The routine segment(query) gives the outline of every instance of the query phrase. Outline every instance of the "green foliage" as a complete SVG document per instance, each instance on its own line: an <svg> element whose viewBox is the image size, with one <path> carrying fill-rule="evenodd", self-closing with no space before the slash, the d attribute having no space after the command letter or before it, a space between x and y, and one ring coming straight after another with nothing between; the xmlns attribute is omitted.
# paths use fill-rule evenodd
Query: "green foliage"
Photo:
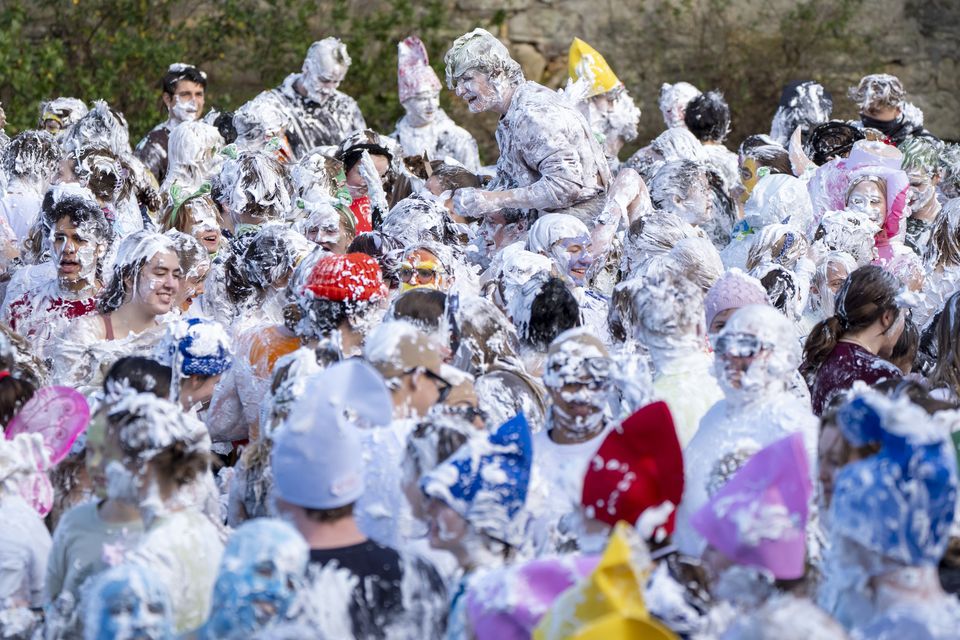
<svg viewBox="0 0 960 640"><path fill-rule="evenodd" d="M160 80L171 62L190 62L209 72L208 105L232 110L262 90L275 86L289 73L299 71L306 50L313 41L334 34L345 41L354 61L342 89L357 97L370 126L389 133L402 110L396 99L396 42L404 37L417 33L424 41L439 69L447 42L437 35L447 16L447 3L442 0L394 0L374 6L343 0L72 0L9 0L0 7L0 96L8 117L10 134L37 125L39 101L62 95L77 97L89 103L101 97L126 115L134 142L165 116L160 103Z"/></svg>

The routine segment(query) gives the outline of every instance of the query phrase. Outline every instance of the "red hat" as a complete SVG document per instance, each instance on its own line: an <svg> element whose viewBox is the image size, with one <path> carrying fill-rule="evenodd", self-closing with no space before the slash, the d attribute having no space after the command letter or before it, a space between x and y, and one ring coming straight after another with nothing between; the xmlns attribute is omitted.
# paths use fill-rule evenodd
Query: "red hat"
<svg viewBox="0 0 960 640"><path fill-rule="evenodd" d="M675 508L682 498L684 481L683 458L674 423L666 403L658 401L639 409L608 434L586 472L581 504L590 511L593 518L612 525L622 520L634 525L646 509L659 506L668 501L675 507L660 528L668 535L674 530Z"/></svg>
<svg viewBox="0 0 960 640"><path fill-rule="evenodd" d="M374 258L365 254L353 253L345 255L332 255L321 258L314 266L303 289L312 293L315 298L337 301L365 301L380 296L383 283L380 267Z"/></svg>

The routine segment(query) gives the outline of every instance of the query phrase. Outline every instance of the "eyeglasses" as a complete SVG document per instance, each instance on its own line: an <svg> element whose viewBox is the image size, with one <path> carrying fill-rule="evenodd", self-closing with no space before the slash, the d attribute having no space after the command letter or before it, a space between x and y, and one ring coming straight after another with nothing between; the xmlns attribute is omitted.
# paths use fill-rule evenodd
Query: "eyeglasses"
<svg viewBox="0 0 960 640"><path fill-rule="evenodd" d="M415 267L409 263L402 263L398 271L398 276L402 282L410 282L415 274L419 283L428 283L433 282L437 275L443 272L437 266L430 263L420 263Z"/></svg>
<svg viewBox="0 0 960 640"><path fill-rule="evenodd" d="M738 333L728 333L719 335L716 342L715 351L719 354L739 358L747 358L754 357L764 350L768 350L773 347L769 344L764 342L756 336L750 334Z"/></svg>
<svg viewBox="0 0 960 640"><path fill-rule="evenodd" d="M438 390L439 395L437 403L443 403L447 398L452 390L453 386L449 381L427 369L421 367L409 369L405 373L405 375L413 374L417 371L423 371L424 374L435 382Z"/></svg>

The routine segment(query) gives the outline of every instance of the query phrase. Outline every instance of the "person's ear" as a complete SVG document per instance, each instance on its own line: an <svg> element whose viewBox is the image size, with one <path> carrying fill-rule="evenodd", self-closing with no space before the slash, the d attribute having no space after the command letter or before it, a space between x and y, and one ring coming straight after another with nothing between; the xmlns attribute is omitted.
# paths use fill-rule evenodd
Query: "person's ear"
<svg viewBox="0 0 960 640"><path fill-rule="evenodd" d="M898 309L888 309L883 312L881 318L881 322L884 332L888 331L895 323L897 319L898 313Z"/></svg>
<svg viewBox="0 0 960 640"><path fill-rule="evenodd" d="M162 95L162 99L164 104L168 110L172 108L174 103L174 99L173 96L163 91Z"/></svg>

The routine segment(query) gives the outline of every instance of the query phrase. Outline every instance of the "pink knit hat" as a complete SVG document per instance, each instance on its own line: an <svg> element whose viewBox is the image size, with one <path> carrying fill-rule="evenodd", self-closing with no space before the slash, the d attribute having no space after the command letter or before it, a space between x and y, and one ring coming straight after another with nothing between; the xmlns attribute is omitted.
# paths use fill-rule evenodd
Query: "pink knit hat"
<svg viewBox="0 0 960 640"><path fill-rule="evenodd" d="M708 329L716 315L722 311L730 309L736 309L753 304L765 305L769 303L765 289L759 280L736 268L732 268L725 272L714 284L707 293L704 301L706 320L706 325Z"/></svg>
<svg viewBox="0 0 960 640"><path fill-rule="evenodd" d="M442 86L436 73L429 65L428 55L425 47L419 38L415 36L410 36L398 44L398 79L399 97L401 104L419 93L429 91L439 92Z"/></svg>

